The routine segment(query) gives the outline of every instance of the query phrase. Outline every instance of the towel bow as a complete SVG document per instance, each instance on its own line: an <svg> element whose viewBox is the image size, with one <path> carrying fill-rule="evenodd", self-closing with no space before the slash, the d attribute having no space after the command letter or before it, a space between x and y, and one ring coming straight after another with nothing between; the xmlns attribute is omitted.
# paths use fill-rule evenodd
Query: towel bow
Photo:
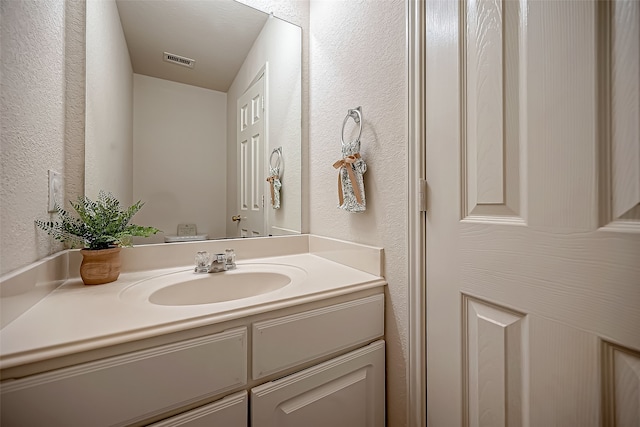
<svg viewBox="0 0 640 427"><path fill-rule="evenodd" d="M355 153L355 154L347 156L335 162L332 166L336 169L345 168L349 176L354 192L355 197L358 203L362 205L362 200L359 189L356 179L352 164L354 163L361 157L359 153ZM340 205L344 204L344 197L342 187L342 183L341 172L338 175L338 192Z"/></svg>
<svg viewBox="0 0 640 427"><path fill-rule="evenodd" d="M267 177L266 180L266 181L270 183L271 203L272 207L273 206L275 205L275 195L274 184L274 180L278 178L278 176L274 175Z"/></svg>

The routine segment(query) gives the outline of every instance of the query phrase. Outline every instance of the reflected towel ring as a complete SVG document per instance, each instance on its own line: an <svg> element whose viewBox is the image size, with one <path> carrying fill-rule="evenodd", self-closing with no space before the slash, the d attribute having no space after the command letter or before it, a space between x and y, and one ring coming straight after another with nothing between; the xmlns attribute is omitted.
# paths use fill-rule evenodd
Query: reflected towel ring
<svg viewBox="0 0 640 427"><path fill-rule="evenodd" d="M350 117L355 121L355 123L359 125L359 132L357 138L353 141L356 141L360 139L362 131L362 112L361 105L355 109L349 109L348 112L343 121L341 136L342 145L345 146L344 136L344 132L345 126L347 122Z"/></svg>
<svg viewBox="0 0 640 427"><path fill-rule="evenodd" d="M269 161L269 164L272 169L276 170L280 168L282 157L282 147L278 147L278 148L272 150ZM273 161L274 155L277 155L276 160L275 167L273 163Z"/></svg>

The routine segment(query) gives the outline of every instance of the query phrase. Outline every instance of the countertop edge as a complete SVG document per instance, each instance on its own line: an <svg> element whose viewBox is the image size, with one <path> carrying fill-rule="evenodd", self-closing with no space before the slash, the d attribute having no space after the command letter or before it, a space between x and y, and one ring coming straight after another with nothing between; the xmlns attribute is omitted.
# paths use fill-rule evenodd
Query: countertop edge
<svg viewBox="0 0 640 427"><path fill-rule="evenodd" d="M387 285L386 279L380 278L366 282L327 290L320 292L267 303L215 314L182 319L172 323L138 329L99 338L40 348L36 350L16 353L0 357L0 370L3 370L87 351L96 350L173 333L180 332L200 327L207 326L267 312L341 296Z"/></svg>

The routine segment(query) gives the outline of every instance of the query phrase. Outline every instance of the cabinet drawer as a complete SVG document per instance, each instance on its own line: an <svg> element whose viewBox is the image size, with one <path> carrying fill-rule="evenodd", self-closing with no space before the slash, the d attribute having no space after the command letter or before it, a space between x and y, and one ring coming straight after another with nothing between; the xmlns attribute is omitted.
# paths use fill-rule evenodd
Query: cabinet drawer
<svg viewBox="0 0 640 427"><path fill-rule="evenodd" d="M35 425L60 426L84 425L88 426L123 425L144 420L150 417L246 384L247 378L247 329L243 327L224 332L75 366L2 383L1 402L1 423L3 427Z"/></svg>
<svg viewBox="0 0 640 427"><path fill-rule="evenodd" d="M252 369L252 379L259 379L282 370L301 364L346 348L382 337L384 333L384 296L380 294L369 297L297 314L259 322L253 324Z"/></svg>
<svg viewBox="0 0 640 427"><path fill-rule="evenodd" d="M150 425L149 427L210 427L214 426L235 427L247 427L248 421L248 393L243 391L224 398L212 403L192 410Z"/></svg>

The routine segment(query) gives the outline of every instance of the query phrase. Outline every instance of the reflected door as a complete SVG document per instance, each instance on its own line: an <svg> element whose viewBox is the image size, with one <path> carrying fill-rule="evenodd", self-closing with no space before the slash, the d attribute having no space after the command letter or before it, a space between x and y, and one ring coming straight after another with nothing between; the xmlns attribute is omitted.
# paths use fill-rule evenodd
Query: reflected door
<svg viewBox="0 0 640 427"><path fill-rule="evenodd" d="M264 201L264 190L266 179L264 162L266 145L265 130L264 74L238 99L237 158L239 162L238 169L239 173L238 182L238 198L239 204L238 208L240 219L238 223L238 237L251 237L264 236L265 232Z"/></svg>
<svg viewBox="0 0 640 427"><path fill-rule="evenodd" d="M591 1L464 0L426 3L426 175L429 187L427 219L427 417L430 426L639 426L640 366L640 78L640 3L634 0L605 2Z"/></svg>

